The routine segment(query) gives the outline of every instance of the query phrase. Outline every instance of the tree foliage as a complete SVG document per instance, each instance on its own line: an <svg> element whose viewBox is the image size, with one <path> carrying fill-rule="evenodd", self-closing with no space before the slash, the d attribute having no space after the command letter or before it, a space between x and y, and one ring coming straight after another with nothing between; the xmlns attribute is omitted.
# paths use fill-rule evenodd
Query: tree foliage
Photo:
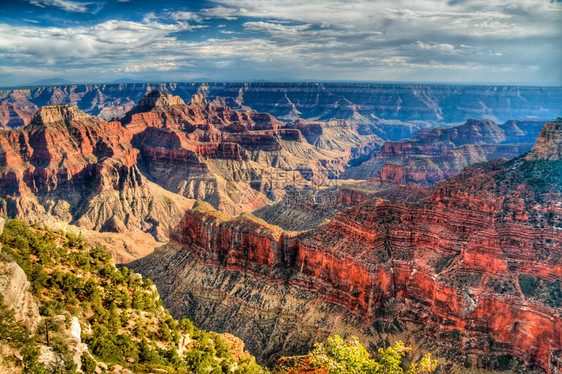
<svg viewBox="0 0 562 374"><path fill-rule="evenodd" d="M63 315L66 321L76 316L82 326L82 339L89 347L89 353L82 356L83 372L92 373L101 367L96 362L103 362L108 365L118 364L136 373L149 373L156 369L164 370L169 373L232 373L235 367L250 367L253 373L264 373L263 369L253 361L243 358L236 361L230 351L231 347L223 341L220 335L199 330L187 319L175 321L164 307L152 280L142 277L126 267L115 267L110 256L102 247L91 246L77 235L32 227L18 220L9 220L0 239L2 246L0 261L16 261L26 274L31 284L32 292L39 302L44 324ZM53 325L48 326L50 339L46 339L45 324L34 336L30 336L24 328L14 320L14 315L2 302L0 297L0 343L13 342L25 358L25 372L42 374L44 367L36 363L40 345L48 345L64 357L64 363L55 372L73 373L76 368L69 353L68 344L63 332L56 330ZM191 343L179 353L179 343L183 335Z"/></svg>
<svg viewBox="0 0 562 374"><path fill-rule="evenodd" d="M336 334L334 337L329 337L326 344L316 343L313 350L308 355L312 366L320 367L330 374L417 374L433 372L437 366L437 361L431 359L431 354L429 353L418 362L412 363L406 370L402 361L407 352L412 348L406 346L400 341L387 349L379 348L375 358L364 348L356 337L352 337L349 341L346 341Z"/></svg>

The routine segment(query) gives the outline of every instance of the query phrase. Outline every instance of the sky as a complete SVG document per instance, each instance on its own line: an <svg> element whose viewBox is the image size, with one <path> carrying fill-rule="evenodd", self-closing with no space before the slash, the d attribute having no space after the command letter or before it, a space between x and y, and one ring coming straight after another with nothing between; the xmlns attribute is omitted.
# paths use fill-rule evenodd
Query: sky
<svg viewBox="0 0 562 374"><path fill-rule="evenodd" d="M203 0L85 0L0 0L0 87L29 84L46 79L61 79L81 83L96 83L131 80L152 82L189 81L344 81L543 85L562 86L562 2L551 0Z"/></svg>

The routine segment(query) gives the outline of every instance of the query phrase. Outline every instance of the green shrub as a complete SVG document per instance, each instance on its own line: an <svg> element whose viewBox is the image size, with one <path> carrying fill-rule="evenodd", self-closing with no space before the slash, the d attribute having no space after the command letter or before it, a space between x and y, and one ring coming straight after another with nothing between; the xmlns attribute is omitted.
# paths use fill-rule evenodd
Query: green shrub
<svg viewBox="0 0 562 374"><path fill-rule="evenodd" d="M334 337L329 337L326 344L316 343L314 348L309 354L310 361L312 366L321 367L330 374L361 374L365 373L382 374L400 374L404 373L408 374L427 373L434 371L437 365L437 361L431 360L431 354L427 354L417 363L412 363L406 371L402 368L402 359L411 348L405 346L402 342L398 342L393 346L386 349L379 348L376 358L372 358L369 352L361 345L355 336L350 341L346 341L336 334Z"/></svg>
<svg viewBox="0 0 562 374"><path fill-rule="evenodd" d="M89 374L96 370L96 360L109 364L118 364L140 373L151 372L154 368L164 369L170 373L185 374L194 372L209 373L230 372L233 361L229 346L216 334L210 334L197 328L187 319L178 322L171 317L168 311L161 308L162 302L150 279L144 279L126 267L116 268L111 260L111 256L101 247L91 247L80 237L71 233L63 234L31 227L20 221L12 220L6 224L0 239L2 246L2 261L15 260L26 274L31 283L33 292L39 302L40 313L46 321L54 321L51 317L63 314L77 317L83 326L91 325L91 331L85 327L82 331L82 339L88 345L90 354L82 355L83 370ZM0 343L14 343L24 357L24 373L45 373L44 367L36 362L38 355L36 342L46 343L45 326L39 328L40 334L29 338L26 329L14 321L14 316L3 304L0 298ZM77 368L70 358L67 337L62 329L49 325L50 345L65 358L55 372L74 373ZM176 351L180 336L187 332L193 341L186 357L180 357ZM240 362L239 368L261 368L254 362Z"/></svg>
<svg viewBox="0 0 562 374"><path fill-rule="evenodd" d="M83 354L81 358L82 366L82 370L87 374L91 374L95 373L96 366L97 366L95 361L91 358L89 354Z"/></svg>
<svg viewBox="0 0 562 374"><path fill-rule="evenodd" d="M518 278L520 287L525 296L530 297L534 296L535 293L539 285L539 279L527 274L520 274Z"/></svg>

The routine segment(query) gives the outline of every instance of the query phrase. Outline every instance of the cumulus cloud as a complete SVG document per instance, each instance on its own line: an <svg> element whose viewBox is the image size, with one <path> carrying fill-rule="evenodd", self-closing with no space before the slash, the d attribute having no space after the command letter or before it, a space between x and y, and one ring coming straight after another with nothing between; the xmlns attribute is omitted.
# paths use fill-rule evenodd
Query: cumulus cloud
<svg viewBox="0 0 562 374"><path fill-rule="evenodd" d="M218 18L233 21L239 19L235 14L240 13L240 9L229 7L217 6L212 8L203 9L202 13L209 17Z"/></svg>
<svg viewBox="0 0 562 374"><path fill-rule="evenodd" d="M126 21L111 20L89 27L60 28L56 27L17 27L4 24L0 24L0 35L11 35L0 39L0 50L8 51L14 56L26 55L30 57L52 59L76 58L85 59L96 56L106 56L111 58L115 55L124 56L139 49L143 50L156 48L157 50L165 48L176 40L172 37L167 37L171 33L192 29L190 25L182 23L174 24L166 24L153 22L149 23L141 23Z"/></svg>
<svg viewBox="0 0 562 374"><path fill-rule="evenodd" d="M419 41L418 41L414 44L420 48L425 49L433 50L437 49L437 50L449 52L453 52L456 50L454 46L448 43L426 43Z"/></svg>
<svg viewBox="0 0 562 374"><path fill-rule="evenodd" d="M422 0L414 2L405 0L359 0L352 2L341 0L310 0L306 2L294 0L264 2L259 0L217 0L217 7L207 10L207 14L227 14L232 17L262 19L243 23L248 31L260 32L269 35L269 40L279 46L292 45L292 53L307 53L309 69L322 68L316 61L324 61L324 69L337 66L348 71L347 67L365 73L364 67L382 67L380 63L393 64L392 69L403 68L396 78L400 79L408 70L433 71L438 67L444 68L448 71L478 70L483 73L481 81L495 77L505 79L512 71L514 78L528 69L527 79L531 81L539 76L556 84L562 84L562 72L555 62L562 55L556 40L562 36L559 21L562 15L561 3L541 0L515 0L508 2L500 0L469 0L457 1L435 0ZM373 74L373 80L377 78L383 74Z"/></svg>
<svg viewBox="0 0 562 374"><path fill-rule="evenodd" d="M508 2L501 0L473 0L457 1L435 0L421 0L414 2L406 0L359 0L351 2L344 0L311 0L304 2L298 0L272 1L264 2L260 0L217 0L218 6L207 10L210 15L228 12L228 15L238 17L251 17L274 20L288 20L296 22L309 23L350 28L365 28L390 29L397 22L402 26L407 26L406 31L423 26L422 30L448 30L457 33L470 33L480 29L486 33L505 35L517 28L522 32L540 33L558 28L556 22L560 15L560 4L550 2L543 0L513 0Z"/></svg>
<svg viewBox="0 0 562 374"><path fill-rule="evenodd" d="M276 23L259 21L257 22L247 22L243 24L244 28L251 31L259 31L266 32L277 35L281 34L286 35L291 35L293 36L304 30L310 28L310 24L292 26Z"/></svg>
<svg viewBox="0 0 562 374"><path fill-rule="evenodd" d="M174 62L146 62L132 65L128 65L122 68L118 68L117 71L130 72L140 72L150 70L165 71L169 71L174 70L178 68L177 64Z"/></svg>
<svg viewBox="0 0 562 374"><path fill-rule="evenodd" d="M201 22L202 18L198 15L195 13L187 11L178 11L176 12L172 12L170 16L171 19L177 21L190 21Z"/></svg>

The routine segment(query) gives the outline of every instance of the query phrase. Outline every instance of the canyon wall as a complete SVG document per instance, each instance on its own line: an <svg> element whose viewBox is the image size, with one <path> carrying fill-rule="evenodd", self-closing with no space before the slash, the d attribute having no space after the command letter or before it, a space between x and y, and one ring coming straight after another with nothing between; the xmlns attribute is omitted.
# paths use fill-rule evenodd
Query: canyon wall
<svg viewBox="0 0 562 374"><path fill-rule="evenodd" d="M73 104L88 113L107 120L125 115L146 94L155 89L178 96L187 102L194 94L202 94L207 100L220 102L222 106L230 106L244 110L250 109L270 114L282 120L291 121L297 119L316 120L345 119L351 122L371 125L378 136L389 134L388 140L396 140L414 135L409 125L395 123L391 121L420 121L453 123L465 121L470 118L489 119L499 122L532 116L547 119L555 118L562 114L562 87L471 86L403 84L329 83L133 83L129 84L104 84L70 85L8 89L0 90L0 123L4 126L15 126L28 123L32 114L31 109L53 104Z"/></svg>
<svg viewBox="0 0 562 374"><path fill-rule="evenodd" d="M310 144L296 127L282 122L268 114L249 111L239 111L209 103L198 93L188 105L179 97L151 91L119 121L104 122L68 104L43 106L34 116L28 125L20 129L0 130L0 208L4 215L52 224L60 221L96 231L120 233L127 231L142 231L150 233L158 240L165 240L171 227L175 226L194 199L204 200L231 215L254 210L281 199L287 187L317 186L342 173L350 159L370 154L383 141L371 132L358 130L345 121L318 122L314 124L323 145Z"/></svg>
<svg viewBox="0 0 562 374"><path fill-rule="evenodd" d="M480 120L470 119L461 125L449 128L420 129L412 138L398 141L387 141L367 160L359 165L350 167L344 174L343 178L364 179L369 179L373 184L381 186L393 186L411 183L427 186L456 175L466 166L479 162L483 162L502 157L510 159L530 150L534 143L540 130L544 125L545 121L521 121L511 120L499 125L490 120Z"/></svg>
<svg viewBox="0 0 562 374"><path fill-rule="evenodd" d="M0 131L0 176L1 196L0 207L3 215L49 224L71 223L89 230L114 232L135 231L146 231L160 239L167 237L167 232L194 202L180 196L175 196L147 179L141 172L137 163L139 151L131 145L132 134L117 122L103 122L92 118L75 107L67 105L44 106L24 129Z"/></svg>

